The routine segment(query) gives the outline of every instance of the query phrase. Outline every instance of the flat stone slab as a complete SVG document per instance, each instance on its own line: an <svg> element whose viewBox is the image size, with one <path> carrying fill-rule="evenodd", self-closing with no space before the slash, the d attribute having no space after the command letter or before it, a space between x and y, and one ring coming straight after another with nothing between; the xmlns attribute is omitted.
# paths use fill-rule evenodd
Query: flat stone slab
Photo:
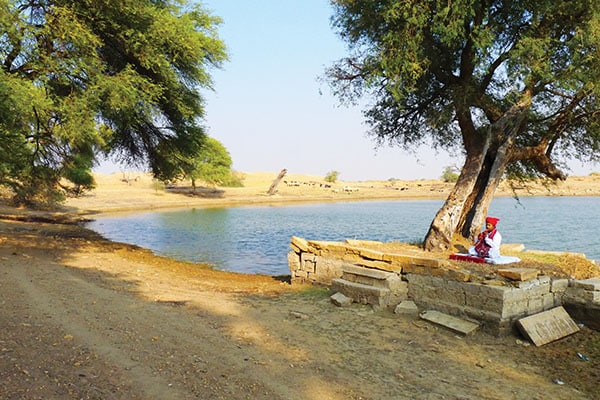
<svg viewBox="0 0 600 400"><path fill-rule="evenodd" d="M561 306L549 310L517 320L517 325L521 332L534 343L538 347L567 336L579 331L579 327L569 315L563 307Z"/></svg>
<svg viewBox="0 0 600 400"><path fill-rule="evenodd" d="M458 333L465 335L469 335L475 332L480 326L479 324L433 310L428 310L420 313L420 318L448 328Z"/></svg>
<svg viewBox="0 0 600 400"><path fill-rule="evenodd" d="M524 281L531 280L536 278L540 272L538 269L528 268L502 268L497 271L499 275L515 281Z"/></svg>

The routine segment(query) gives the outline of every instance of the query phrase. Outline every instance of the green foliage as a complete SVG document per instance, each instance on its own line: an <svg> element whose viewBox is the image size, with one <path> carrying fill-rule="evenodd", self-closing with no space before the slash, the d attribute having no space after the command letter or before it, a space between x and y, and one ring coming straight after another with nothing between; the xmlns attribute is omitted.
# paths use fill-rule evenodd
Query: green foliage
<svg viewBox="0 0 600 400"><path fill-rule="evenodd" d="M444 182L449 183L456 183L459 177L459 175L456 170L456 167L448 166L446 166L443 171L441 178Z"/></svg>
<svg viewBox="0 0 600 400"><path fill-rule="evenodd" d="M184 175L192 181L192 185L195 189L196 184L196 180L201 180L211 185L217 185L229 187L238 187L242 185L238 176L232 172L231 168L232 164L232 160L227 150L220 142L208 136L198 154L190 159Z"/></svg>
<svg viewBox="0 0 600 400"><path fill-rule="evenodd" d="M333 26L350 47L351 54L338 62L326 72L334 92L343 102L357 102L360 97L368 95L372 106L365 113L372 134L379 143L387 142L408 149L430 142L434 148L462 148L472 151L489 136L493 153L511 136L510 160L513 170L519 169L556 178L561 177L559 161L573 158L585 161L600 161L600 67L597 45L600 41L600 2L590 0L523 2L458 0L449 2L422 0L378 2L363 0L331 0L334 7ZM499 131L491 132L488 128L499 125Z"/></svg>
<svg viewBox="0 0 600 400"><path fill-rule="evenodd" d="M325 182L331 183L335 183L338 179L340 174L341 173L335 170L333 170L328 172L327 172L324 178Z"/></svg>
<svg viewBox="0 0 600 400"><path fill-rule="evenodd" d="M205 134L199 123L205 109L200 90L210 89L212 84L207 68L219 67L226 58L224 44L217 37L216 28L220 21L198 5L187 0L77 0L52 0L41 2L18 0L0 0L0 111L0 183L10 187L24 202L36 195L31 182L42 182L45 189L56 190L62 178L74 184L66 190L77 192L93 187L89 172L95 161L95 155L101 152L130 164L144 164L160 179L168 179L180 172L182 160L202 147Z"/></svg>
<svg viewBox="0 0 600 400"><path fill-rule="evenodd" d="M229 175L224 178L220 184L220 186L225 187L243 187L244 175L245 174L235 171L231 170Z"/></svg>

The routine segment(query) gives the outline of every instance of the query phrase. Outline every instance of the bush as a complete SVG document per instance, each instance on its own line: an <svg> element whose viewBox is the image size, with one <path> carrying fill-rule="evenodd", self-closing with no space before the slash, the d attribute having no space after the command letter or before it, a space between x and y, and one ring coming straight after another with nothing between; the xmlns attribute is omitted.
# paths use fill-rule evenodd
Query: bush
<svg viewBox="0 0 600 400"><path fill-rule="evenodd" d="M445 167L445 168L441 177L442 180L447 183L456 183L458 179L459 175L457 171L456 167L449 166Z"/></svg>
<svg viewBox="0 0 600 400"><path fill-rule="evenodd" d="M337 171L333 170L328 172L327 173L324 178L325 181L329 183L335 183L339 177L340 173Z"/></svg>

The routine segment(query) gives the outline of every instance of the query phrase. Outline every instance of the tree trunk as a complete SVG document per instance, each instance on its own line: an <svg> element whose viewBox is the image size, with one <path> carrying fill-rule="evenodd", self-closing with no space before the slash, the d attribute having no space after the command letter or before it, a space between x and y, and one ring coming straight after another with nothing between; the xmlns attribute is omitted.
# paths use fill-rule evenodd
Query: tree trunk
<svg viewBox="0 0 600 400"><path fill-rule="evenodd" d="M279 184L283 177L286 175L287 171L286 169L282 169L278 176L272 183L270 187L267 192L268 195L273 195L276 193L278 184Z"/></svg>
<svg viewBox="0 0 600 400"><path fill-rule="evenodd" d="M472 192L474 187L483 163L483 155L470 156L472 157L467 156L458 180L441 209L437 213L430 226L424 242L424 248L429 251L442 251L448 249L451 245L452 241L452 237L457 227L464 208L464 204Z"/></svg>
<svg viewBox="0 0 600 400"><path fill-rule="evenodd" d="M493 199L493 197L500 183L505 169L508 162L508 153L509 143L505 143L500 149L489 151L476 183L471 194L466 202L458 225L456 231L460 233L463 237L471 239L478 235L488 214L489 207Z"/></svg>
<svg viewBox="0 0 600 400"><path fill-rule="evenodd" d="M494 138L490 146L484 145L480 148L471 147L471 154L468 154L459 179L445 203L436 215L430 226L424 242L424 248L429 251L446 250L451 247L454 234L459 234L465 238L472 239L479 231L482 226L495 192L501 180L507 165L509 163L513 137L517 134L521 123L525 117L524 110L528 107L526 102L516 105L488 128L486 138ZM471 141L476 137L470 136Z"/></svg>

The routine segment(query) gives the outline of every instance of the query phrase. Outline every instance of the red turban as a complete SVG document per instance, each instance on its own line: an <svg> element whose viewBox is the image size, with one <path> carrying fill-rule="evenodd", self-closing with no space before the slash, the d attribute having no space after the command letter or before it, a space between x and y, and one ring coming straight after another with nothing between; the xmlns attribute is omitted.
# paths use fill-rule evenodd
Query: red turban
<svg viewBox="0 0 600 400"><path fill-rule="evenodd" d="M485 221L487 222L485 223L489 223L491 224L495 227L499 221L499 218L491 217L487 217Z"/></svg>

